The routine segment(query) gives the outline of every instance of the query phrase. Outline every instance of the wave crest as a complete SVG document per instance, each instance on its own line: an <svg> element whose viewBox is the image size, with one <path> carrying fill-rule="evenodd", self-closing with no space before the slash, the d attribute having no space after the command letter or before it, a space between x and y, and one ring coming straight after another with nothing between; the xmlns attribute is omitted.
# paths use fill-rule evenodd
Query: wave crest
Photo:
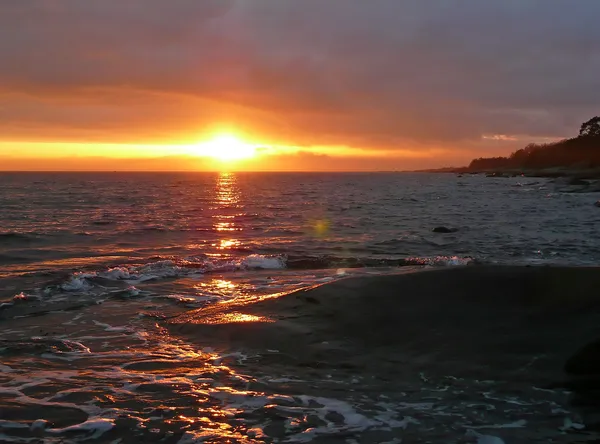
<svg viewBox="0 0 600 444"><path fill-rule="evenodd" d="M447 256L425 257L413 257L401 259L350 258L330 256L300 256L251 254L247 256L235 259L219 259L203 257L173 258L168 259L156 257L153 261L142 264L123 265L112 267L99 271L74 272L69 278L58 285L46 288L46 293L58 290L62 292L87 292L98 286L102 286L102 281L122 281L132 285L142 282L212 273L223 273L241 271L264 270L313 270L363 268L394 268L408 266L432 266L436 267L451 266L463 266L476 263L474 259L469 257Z"/></svg>

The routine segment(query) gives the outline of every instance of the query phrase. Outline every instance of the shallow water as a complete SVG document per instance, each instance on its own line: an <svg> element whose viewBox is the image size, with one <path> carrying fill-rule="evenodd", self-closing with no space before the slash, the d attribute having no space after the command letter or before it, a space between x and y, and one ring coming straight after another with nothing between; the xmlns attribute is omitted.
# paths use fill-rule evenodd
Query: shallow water
<svg viewBox="0 0 600 444"><path fill-rule="evenodd" d="M509 442L582 442L581 423L567 403L568 393L475 380L417 374L407 376L405 383L392 385L383 377L350 369L298 365L294 358L269 349L252 352L187 339L164 328L168 319L189 310L242 298L252 301L328 283L350 275L364 276L417 271L409 266L452 266L473 262L491 263L595 265L600 258L600 241L593 231L600 219L593 194L562 193L547 179L462 177L418 174L31 174L0 174L0 312L0 442L224 442L399 442L494 442L501 435ZM459 231L441 235L430 231L441 224Z"/></svg>

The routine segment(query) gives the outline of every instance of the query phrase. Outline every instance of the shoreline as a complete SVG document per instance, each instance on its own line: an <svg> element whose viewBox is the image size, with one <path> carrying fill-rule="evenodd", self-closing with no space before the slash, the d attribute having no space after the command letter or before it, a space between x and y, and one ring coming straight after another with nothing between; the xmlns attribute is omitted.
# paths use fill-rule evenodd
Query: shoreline
<svg viewBox="0 0 600 444"><path fill-rule="evenodd" d="M4 327L3 354L3 378L15 389L0 406L21 436L90 438L89 425L102 442L114 440L149 442L158 437L172 437L172 441L198 436L219 442L228 437L241 442L262 442L261 437L278 441L338 442L341 435L364 442L390 442L397 437L410 442L439 441L451 436L460 442L483 428L505 442L580 442L582 438L596 436L600 411L596 398L600 379L598 340L600 316L600 267L474 265L470 266L400 270L396 274L349 277L282 294L241 298L194 309L166 300L112 298L80 307L70 307L63 301L52 307L33 301L30 316L21 317L28 302L5 309ZM50 410L45 399L53 402Z"/></svg>
<svg viewBox="0 0 600 444"><path fill-rule="evenodd" d="M441 381L450 378L465 382L490 381L531 396L535 390L571 390L569 402L588 426L599 427L600 405L595 401L600 383L600 335L596 326L600 324L600 296L596 295L600 282L600 267L530 266L465 266L445 269L427 269L396 275L349 278L246 305L224 305L190 311L168 321L165 325L171 334L196 344L209 343L222 352L241 352L256 357L245 365L246 370L259 373L267 367L276 374L307 373L311 379L323 380L335 370L338 378L350 380L357 374L366 380L381 381L400 387L415 387L427 380Z"/></svg>
<svg viewBox="0 0 600 444"><path fill-rule="evenodd" d="M468 167L449 167L444 168L420 170L412 171L416 173L439 173L465 175L486 175L489 177L502 177L506 178L511 177L554 178L565 178L595 180L600 180L600 169L580 169L559 167L540 169L501 168L491 169L472 169Z"/></svg>
<svg viewBox="0 0 600 444"><path fill-rule="evenodd" d="M438 269L426 269L391 275L346 278L305 290L243 304L235 302L215 305L186 312L169 321L166 326L172 332L193 340L210 338L227 346L235 345L250 349L264 348L305 354L306 359L352 351L346 358L351 360L357 348L374 359L383 357L374 351L382 347L402 354L411 351L416 361L442 368L439 363L457 362L457 373L464 360L476 362L495 374L499 368L487 368L485 359L496 361L498 356L494 351L486 350L493 342L515 352L511 373L522 367L537 353L546 353L545 366L528 375L548 383L564 376L562 372L565 362L581 347L599 338L594 327L600 319L600 296L595 295L600 283L600 268L552 266L494 266L476 265ZM436 354L423 361L434 349Z"/></svg>

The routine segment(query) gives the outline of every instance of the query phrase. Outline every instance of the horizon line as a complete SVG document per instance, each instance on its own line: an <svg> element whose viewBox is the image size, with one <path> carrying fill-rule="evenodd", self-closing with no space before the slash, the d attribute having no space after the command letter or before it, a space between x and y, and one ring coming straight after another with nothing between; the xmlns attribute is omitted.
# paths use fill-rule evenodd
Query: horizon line
<svg viewBox="0 0 600 444"><path fill-rule="evenodd" d="M5 173L107 173L111 174L120 173L134 174L163 173L195 173L193 174L214 173L309 173L322 174L327 173L329 174L352 173L425 173L429 171L419 170L373 170L369 171L363 170L339 170L325 171L303 170L235 170L231 171L223 170L0 170L0 174Z"/></svg>

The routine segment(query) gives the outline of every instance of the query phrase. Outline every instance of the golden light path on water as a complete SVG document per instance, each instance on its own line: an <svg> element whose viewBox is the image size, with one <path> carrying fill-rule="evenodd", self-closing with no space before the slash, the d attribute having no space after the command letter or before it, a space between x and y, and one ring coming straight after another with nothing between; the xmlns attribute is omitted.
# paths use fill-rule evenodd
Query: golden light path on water
<svg viewBox="0 0 600 444"><path fill-rule="evenodd" d="M229 232L240 231L243 229L237 226L234 220L238 213L235 211L241 208L240 201L241 199L240 192L237 186L235 173L222 172L218 176L215 189L215 200L213 208L217 213L212 216L215 220L214 227L215 231L220 232ZM233 245L237 241L234 239L223 239L224 245Z"/></svg>
<svg viewBox="0 0 600 444"><path fill-rule="evenodd" d="M280 414L290 415L289 426L301 434L303 429L311 430L307 417L299 406L297 414L288 412L285 404L299 402L288 396L265 391L264 383L255 377L239 373L235 369L247 359L240 353L217 352L211 348L214 344L208 338L193 344L153 322L147 324L142 317L125 327L118 326L120 322L128 323L125 316L119 321L119 311L132 310L132 301L129 307L118 305L111 310L108 303L103 307L104 315L88 313L78 318L78 322L85 321L93 327L87 334L91 339L85 341L92 353L78 357L86 371L72 378L75 385L91 376L96 383L106 383L107 387L123 385L120 381L127 381L128 390L124 388L102 401L95 401L98 406L117 415L126 412L133 400L143 397L143 409L159 412L162 418L159 423L153 419L157 414L147 418L141 413L130 412L147 438L155 434L184 432L181 442L264 442L264 425L270 409L281 409ZM214 274L197 279L185 280L181 283L199 297L214 297L213 302L201 308L180 313L173 325L200 324L211 325L224 324L273 323L274 319L258 314L244 313L244 306L289 294L269 287L258 291L254 283L249 283L238 276L226 276ZM225 259L233 257L232 250L243 247L242 239L233 236L245 229L235 221L237 216L244 214L243 198L234 173L221 172L215 179L214 198L210 204L213 231L219 236L211 245L213 249L212 256ZM319 235L326 234L328 222L316 221L314 230ZM256 421L246 422L239 419L250 414L258 416ZM113 333L102 334L103 327L108 332L125 331L121 339ZM109 374L105 369L113 365L121 370ZM194 302L193 298L182 298L181 303ZM110 348L101 346L110 336ZM168 315L170 309L160 315ZM71 339L79 339L75 333ZM132 336L129 332L140 332ZM285 405L279 406L282 399Z"/></svg>
<svg viewBox="0 0 600 444"><path fill-rule="evenodd" d="M153 320L153 314L146 310L155 303L130 300L125 304L112 300L77 313L54 311L52 324L61 326L59 339L82 345L86 352L59 352L59 357L72 362L70 370L48 370L48 354L40 359L32 359L24 366L7 358L3 363L8 368L22 368L24 372L12 372L8 382L17 387L27 382L27 390L33 393L48 380L56 381L48 389L47 397L58 404L76 391L77 405L99 426L107 430L118 425L119 418L128 417L145 439L167 433L182 433L190 441L207 439L212 442L262 442L263 432L258 423L251 425L239 420L238 416L275 404L281 395L267 394L255 377L240 374L233 369L239 366L242 355L213 351L211 341L199 339L196 343L178 337ZM183 323L212 325L217 324L273 323L274 319L258 314L243 313L243 306L287 294L273 288L258 290L254 284L238 277L213 274L197 279L181 280L181 285L200 297L212 296L215 303L196 310L187 310L180 319ZM217 235L211 255L225 259L233 258L232 250L244 247L242 240L234 235L245 230L235 219L245 211L237 175L223 171L215 178L213 198L209 205L213 232ZM38 323L25 319L15 323L24 338L36 337L40 332ZM181 306L156 305L159 319L181 313ZM192 298L181 296L181 304L198 302ZM302 418L292 418L299 427L303 422ZM97 387L101 387L105 395L97 396ZM29 381L39 375L39 383ZM256 390L249 390L251 383Z"/></svg>

